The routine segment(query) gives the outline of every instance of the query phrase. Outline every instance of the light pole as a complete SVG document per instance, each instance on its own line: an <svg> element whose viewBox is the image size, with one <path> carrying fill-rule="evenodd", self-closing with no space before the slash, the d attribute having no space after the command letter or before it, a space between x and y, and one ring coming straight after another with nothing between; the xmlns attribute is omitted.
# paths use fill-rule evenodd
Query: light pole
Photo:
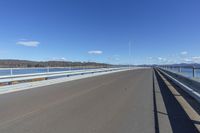
<svg viewBox="0 0 200 133"><path fill-rule="evenodd" d="M130 70L131 60L131 41L129 41L129 68Z"/></svg>
<svg viewBox="0 0 200 133"><path fill-rule="evenodd" d="M131 54L133 54L132 50L131 52L133 46L135 42L135 40L134 40L132 45L131 41L129 41L129 69L131 69L131 65L134 65L134 61L132 62Z"/></svg>

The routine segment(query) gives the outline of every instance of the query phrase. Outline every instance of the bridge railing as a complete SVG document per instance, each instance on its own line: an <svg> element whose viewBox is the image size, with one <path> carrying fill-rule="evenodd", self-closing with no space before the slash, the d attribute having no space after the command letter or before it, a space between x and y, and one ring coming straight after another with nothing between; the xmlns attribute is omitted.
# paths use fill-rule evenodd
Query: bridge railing
<svg viewBox="0 0 200 133"><path fill-rule="evenodd" d="M40 80L54 79L56 78L67 77L71 76L87 74L91 73L95 73L111 71L123 69L128 69L123 67L122 67L116 68L104 68L82 69L76 69L64 71L57 71L53 72L49 71L45 71L42 73L38 73L22 74L12 75L0 76L0 86L5 84L7 85L15 83L31 81ZM21 70L20 68L19 70Z"/></svg>
<svg viewBox="0 0 200 133"><path fill-rule="evenodd" d="M190 95L194 98L200 103L200 82L197 80L195 80L193 79L180 74L173 71L167 70L168 69L159 68L158 70L165 75L178 86L181 88Z"/></svg>
<svg viewBox="0 0 200 133"><path fill-rule="evenodd" d="M190 78L200 79L200 67L190 66L178 66L169 65L165 66L160 66L160 68L164 68L163 69L172 71L183 75Z"/></svg>
<svg viewBox="0 0 200 133"><path fill-rule="evenodd" d="M107 68L107 67L103 66L92 66L94 67L88 66L75 66L73 67L39 67L35 68L37 67L27 68L0 68L0 77L5 76L21 75L28 74L36 74L43 73L58 72L68 71L79 70L87 70L92 69ZM109 67L110 68L117 68L115 67Z"/></svg>

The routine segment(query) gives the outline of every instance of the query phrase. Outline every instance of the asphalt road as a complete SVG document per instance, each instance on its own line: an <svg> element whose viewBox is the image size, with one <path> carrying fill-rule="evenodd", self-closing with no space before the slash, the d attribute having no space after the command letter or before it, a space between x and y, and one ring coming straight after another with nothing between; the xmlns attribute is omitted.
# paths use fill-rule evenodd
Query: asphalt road
<svg viewBox="0 0 200 133"><path fill-rule="evenodd" d="M154 117L153 94L152 69L143 69L141 70L135 70L116 73L74 81L38 88L8 94L0 95L0 133L154 133L155 131Z"/></svg>

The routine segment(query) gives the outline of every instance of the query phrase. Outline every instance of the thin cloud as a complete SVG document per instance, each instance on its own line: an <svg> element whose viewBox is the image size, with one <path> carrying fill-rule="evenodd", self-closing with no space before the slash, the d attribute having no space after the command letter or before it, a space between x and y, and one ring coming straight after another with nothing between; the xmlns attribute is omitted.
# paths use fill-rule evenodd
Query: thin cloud
<svg viewBox="0 0 200 133"><path fill-rule="evenodd" d="M120 59L120 55L114 55L109 57L108 56L108 60L113 61L119 61Z"/></svg>
<svg viewBox="0 0 200 133"><path fill-rule="evenodd" d="M50 60L52 61L66 61L68 60L64 57L60 58L58 58L55 57Z"/></svg>
<svg viewBox="0 0 200 133"><path fill-rule="evenodd" d="M66 58L64 57L60 58L63 60L66 60Z"/></svg>
<svg viewBox="0 0 200 133"><path fill-rule="evenodd" d="M97 55L103 54L103 51L97 50L91 50L93 51L88 51L88 54L92 54Z"/></svg>
<svg viewBox="0 0 200 133"><path fill-rule="evenodd" d="M195 63L200 63L200 56L194 56L196 57L192 57L192 61Z"/></svg>
<svg viewBox="0 0 200 133"><path fill-rule="evenodd" d="M181 61L185 63L200 63L200 56L193 56L195 57L190 57L182 59Z"/></svg>
<svg viewBox="0 0 200 133"><path fill-rule="evenodd" d="M187 55L189 53L187 51L183 51L182 53L181 51L181 55Z"/></svg>
<svg viewBox="0 0 200 133"><path fill-rule="evenodd" d="M185 58L181 60L183 63L192 63L193 62L192 59L188 58Z"/></svg>
<svg viewBox="0 0 200 133"><path fill-rule="evenodd" d="M166 58L158 57L158 60L164 62L168 60Z"/></svg>
<svg viewBox="0 0 200 133"><path fill-rule="evenodd" d="M147 57L148 60L152 60L154 58L152 57Z"/></svg>
<svg viewBox="0 0 200 133"><path fill-rule="evenodd" d="M15 44L29 47L36 47L41 43L38 41L32 41L22 40L20 41L19 41Z"/></svg>

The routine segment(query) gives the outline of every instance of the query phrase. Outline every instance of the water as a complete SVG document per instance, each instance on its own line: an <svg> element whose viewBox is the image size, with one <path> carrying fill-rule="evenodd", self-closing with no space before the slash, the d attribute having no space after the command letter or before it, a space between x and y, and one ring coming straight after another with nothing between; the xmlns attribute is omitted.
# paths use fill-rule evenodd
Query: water
<svg viewBox="0 0 200 133"><path fill-rule="evenodd" d="M7 76L11 75L12 72L12 76L13 75L17 75L28 74L37 74L41 73L54 72L68 71L71 70L82 70L86 68L48 68L50 69L46 68L19 68L21 69L16 68L11 70L11 69L1 69L0 67L0 76ZM87 69L89 69L88 67Z"/></svg>
<svg viewBox="0 0 200 133"><path fill-rule="evenodd" d="M181 68L181 74L185 75L186 77L193 78L193 70L192 68ZM195 77L194 78L199 78L200 80L200 68L196 69L195 70ZM171 69L172 71L180 73L180 69L178 68L175 68Z"/></svg>
<svg viewBox="0 0 200 133"><path fill-rule="evenodd" d="M22 68L24 69L20 68L20 69L17 68L12 70L12 75L30 74L32 74L47 73L48 71L51 72L59 72L63 71L76 70L82 70L86 68L48 68L50 69L46 68ZM192 68L181 68L181 75L182 74L188 77L193 78L193 72ZM0 67L0 76L7 76L11 75L11 69L1 69ZM199 69L195 69L195 78L199 78L200 80L200 67ZM171 68L173 69L169 69L175 72L179 72L180 70L179 68ZM88 67L87 69L89 69Z"/></svg>

